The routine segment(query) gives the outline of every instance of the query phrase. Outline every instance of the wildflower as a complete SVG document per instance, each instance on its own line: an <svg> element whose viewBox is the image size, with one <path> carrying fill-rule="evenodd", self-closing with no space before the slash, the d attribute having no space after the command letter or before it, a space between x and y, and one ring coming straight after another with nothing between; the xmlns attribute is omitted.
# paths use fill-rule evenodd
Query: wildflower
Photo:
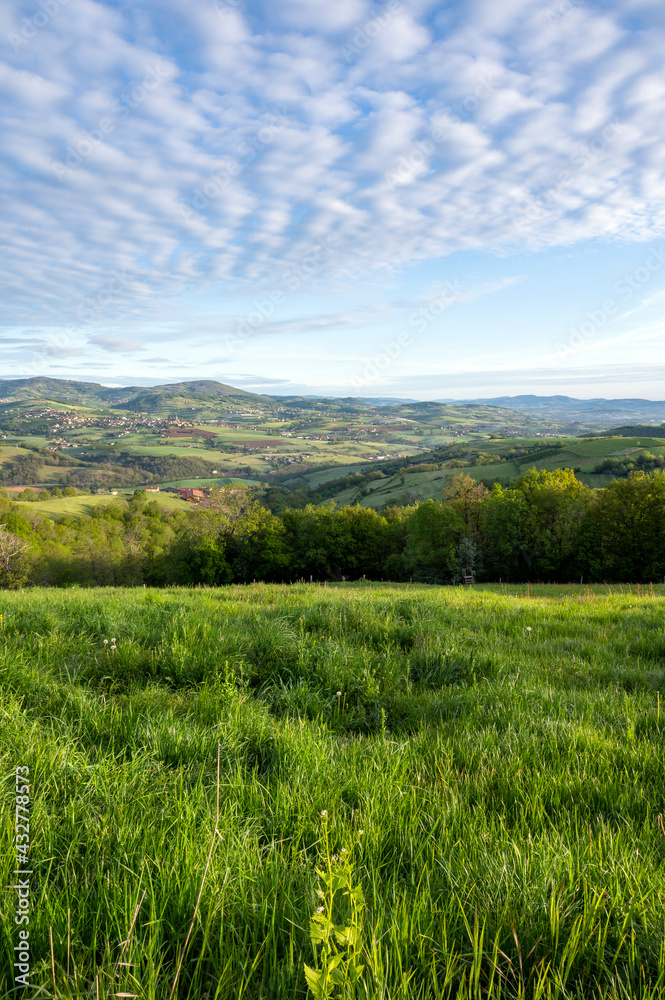
<svg viewBox="0 0 665 1000"><path fill-rule="evenodd" d="M327 810L323 810L319 813L322 818L327 816L328 814Z"/></svg>
<svg viewBox="0 0 665 1000"><path fill-rule="evenodd" d="M341 848L341 854L346 853L347 849L345 847Z"/></svg>
<svg viewBox="0 0 665 1000"><path fill-rule="evenodd" d="M324 908L323 906L319 906L316 911L317 913L321 913L324 912Z"/></svg>
<svg viewBox="0 0 665 1000"><path fill-rule="evenodd" d="M359 836L363 836L364 835L364 831L365 830L361 829L357 831Z"/></svg>
<svg viewBox="0 0 665 1000"><path fill-rule="evenodd" d="M317 890L317 896L322 899L325 898L324 893L321 889Z"/></svg>

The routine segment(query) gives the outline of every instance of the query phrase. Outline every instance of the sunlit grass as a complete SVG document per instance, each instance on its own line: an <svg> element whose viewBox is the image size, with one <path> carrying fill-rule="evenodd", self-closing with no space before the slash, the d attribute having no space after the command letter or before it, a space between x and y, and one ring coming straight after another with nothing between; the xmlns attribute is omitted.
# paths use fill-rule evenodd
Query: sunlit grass
<svg viewBox="0 0 665 1000"><path fill-rule="evenodd" d="M663 588L487 587L473 589L367 585L330 587L261 585L204 590L34 590L0 594L0 753L7 782L2 845L3 886L14 884L13 774L17 765L30 766L32 786L32 977L42 997L54 996L49 935L51 927L57 996L65 998L126 993L168 999L188 930L193 927L174 995L183 998L305 998L304 964L315 964L308 930L317 902L323 810L327 811L332 851L355 843L355 879L364 889L364 985L359 995L370 998L665 998L665 783L663 779L663 671L665 647ZM2 893L0 996L11 995L15 893ZM214 837L219 749L219 836Z"/></svg>

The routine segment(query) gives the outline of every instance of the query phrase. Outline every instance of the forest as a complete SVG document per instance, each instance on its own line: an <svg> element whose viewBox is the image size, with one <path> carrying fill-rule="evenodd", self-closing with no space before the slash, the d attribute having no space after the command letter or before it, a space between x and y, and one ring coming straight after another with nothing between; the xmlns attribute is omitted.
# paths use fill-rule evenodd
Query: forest
<svg viewBox="0 0 665 1000"><path fill-rule="evenodd" d="M32 505L0 496L0 585L9 589L24 586L123 586L216 585L253 582L333 581L366 579L439 584L457 584L470 569L476 582L661 582L665 576L665 474L637 471L594 491L576 479L573 470L530 470L509 486L494 485L490 490L461 471L444 488L440 498L408 506L389 506L381 512L355 504L335 508L334 502L272 511L264 507L255 489L237 484L214 489L204 504L168 511L145 491L93 508L88 516L65 516L55 521L31 510Z"/></svg>

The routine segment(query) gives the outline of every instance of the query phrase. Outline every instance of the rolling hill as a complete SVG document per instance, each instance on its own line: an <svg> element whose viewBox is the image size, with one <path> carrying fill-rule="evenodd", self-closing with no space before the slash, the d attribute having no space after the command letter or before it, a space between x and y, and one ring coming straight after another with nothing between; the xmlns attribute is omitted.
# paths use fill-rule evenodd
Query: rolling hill
<svg viewBox="0 0 665 1000"><path fill-rule="evenodd" d="M152 387L107 387L94 383L36 377L31 379L0 380L0 402L56 402L97 407L116 408L149 413L158 413L188 409L232 404L237 405L261 405L269 408L275 405L270 397L261 396L211 380L199 380Z"/></svg>

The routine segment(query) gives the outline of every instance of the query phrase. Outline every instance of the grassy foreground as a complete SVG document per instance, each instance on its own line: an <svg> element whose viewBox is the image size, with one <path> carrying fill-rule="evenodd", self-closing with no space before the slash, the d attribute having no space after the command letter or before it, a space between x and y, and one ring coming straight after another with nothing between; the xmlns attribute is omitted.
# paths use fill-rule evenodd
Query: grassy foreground
<svg viewBox="0 0 665 1000"><path fill-rule="evenodd" d="M233 587L205 590L33 590L0 594L0 750L3 772L2 885L14 885L14 777L17 765L31 768L31 996L178 998L306 998L305 964L318 968L309 933L323 873L338 871L341 860L326 860L324 836L365 893L359 919L364 969L360 998L665 998L665 784L663 771L665 624L665 588L486 587L473 589L370 585ZM0 897L0 997L13 996L16 894L6 889Z"/></svg>

